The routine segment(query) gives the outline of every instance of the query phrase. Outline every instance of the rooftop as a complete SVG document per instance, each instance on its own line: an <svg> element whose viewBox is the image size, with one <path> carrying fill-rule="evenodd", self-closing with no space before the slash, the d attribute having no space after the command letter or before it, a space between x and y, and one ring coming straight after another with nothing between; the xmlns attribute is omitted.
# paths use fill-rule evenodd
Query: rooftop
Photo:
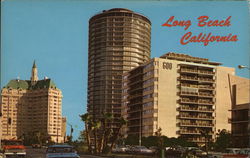
<svg viewBox="0 0 250 158"><path fill-rule="evenodd" d="M217 66L221 65L221 63L216 62L212 62L210 61L206 58L193 57L191 56L190 55L177 53L170 52L168 53L167 53L161 56L160 58L170 59L182 61L191 62L205 64Z"/></svg>
<svg viewBox="0 0 250 158"><path fill-rule="evenodd" d="M30 80L25 80L13 79L15 80L10 80L8 84L2 88L13 89L27 89L25 90L29 89L31 90L40 89L44 89L55 88L55 89L57 88L54 82L50 79L39 80L32 85Z"/></svg>

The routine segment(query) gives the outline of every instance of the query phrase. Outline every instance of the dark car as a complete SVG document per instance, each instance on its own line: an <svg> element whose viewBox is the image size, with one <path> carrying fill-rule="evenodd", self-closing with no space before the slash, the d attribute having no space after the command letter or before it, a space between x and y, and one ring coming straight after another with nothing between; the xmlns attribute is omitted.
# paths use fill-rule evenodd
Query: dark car
<svg viewBox="0 0 250 158"><path fill-rule="evenodd" d="M72 146L68 145L52 145L47 148L46 158L80 158L80 157Z"/></svg>
<svg viewBox="0 0 250 158"><path fill-rule="evenodd" d="M32 148L41 148L41 145L39 144L32 144Z"/></svg>

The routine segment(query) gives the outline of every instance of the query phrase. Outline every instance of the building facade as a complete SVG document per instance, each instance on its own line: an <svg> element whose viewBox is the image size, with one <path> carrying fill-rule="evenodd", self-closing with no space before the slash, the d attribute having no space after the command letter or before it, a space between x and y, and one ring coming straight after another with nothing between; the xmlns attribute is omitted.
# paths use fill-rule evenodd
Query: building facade
<svg viewBox="0 0 250 158"><path fill-rule="evenodd" d="M122 128L122 133L125 137L129 134L130 135L136 135L137 137L141 137L142 135L142 119L143 97L142 99L143 93L143 66L139 66L135 68L128 72L123 74L122 104L122 116L128 121L126 127Z"/></svg>
<svg viewBox="0 0 250 158"><path fill-rule="evenodd" d="M38 76L37 69L35 61L32 68L31 79L29 80L23 80L17 79L9 81L9 82L6 86L2 88L1 94L0 105L0 110L2 113L2 139L17 139L22 138L35 132L39 132L41 135L45 136L52 141L57 142L63 142L64 138L62 134L62 92L57 88L55 84L51 79L45 78L42 80L38 80Z"/></svg>
<svg viewBox="0 0 250 158"><path fill-rule="evenodd" d="M250 80L245 78L243 78L236 76L230 76L232 85L231 89L232 99L232 116L231 120L232 128L233 143L235 147L245 148L250 147Z"/></svg>
<svg viewBox="0 0 250 158"><path fill-rule="evenodd" d="M89 42L88 65L88 97L87 110L90 115L97 119L102 117L103 113L112 113L115 119L111 127L116 129L117 125L115 120L121 116L121 107L122 85L122 74L136 67L150 59L151 33L151 22L144 16L127 9L115 8L106 11L106 10L90 18L89 23Z"/></svg>
<svg viewBox="0 0 250 158"><path fill-rule="evenodd" d="M192 57L184 54L168 53L158 58L154 58L147 62L141 65L140 71L134 75L133 71L136 71L136 68L123 75L124 81L123 91L125 92L123 98L123 115L129 120L140 120L143 120L136 125L137 129L135 130L133 126L129 124L124 131L129 135L138 134L146 137L153 135L160 127L162 130L162 134L171 137L178 137L180 136L190 141L200 144L204 144L205 141L214 141L216 132L219 129L226 129L230 131L231 127L228 121L231 117L230 110L231 106L229 82L228 81L228 75L234 75L234 69L230 68L221 67L220 63L212 62L207 59L203 58ZM129 95L129 92L134 90L132 89L142 89L138 91L138 95ZM218 87L220 82L225 83L224 87L220 89ZM136 116L131 109L139 109ZM141 104L133 104L134 98ZM142 86L137 88L133 85L137 83ZM206 139L201 133L208 135ZM138 78L133 81L136 76L141 76ZM130 122L136 124L136 122L134 121Z"/></svg>

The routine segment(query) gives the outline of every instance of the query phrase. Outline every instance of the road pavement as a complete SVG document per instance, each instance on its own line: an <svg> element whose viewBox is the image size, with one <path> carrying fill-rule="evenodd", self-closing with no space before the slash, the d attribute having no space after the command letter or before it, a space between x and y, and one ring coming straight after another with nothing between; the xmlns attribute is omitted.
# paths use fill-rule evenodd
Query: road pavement
<svg viewBox="0 0 250 158"><path fill-rule="evenodd" d="M39 149L27 148L26 151L27 155L26 158L45 158L46 156L46 150L44 149ZM88 155L80 155L80 158L103 158L103 157Z"/></svg>

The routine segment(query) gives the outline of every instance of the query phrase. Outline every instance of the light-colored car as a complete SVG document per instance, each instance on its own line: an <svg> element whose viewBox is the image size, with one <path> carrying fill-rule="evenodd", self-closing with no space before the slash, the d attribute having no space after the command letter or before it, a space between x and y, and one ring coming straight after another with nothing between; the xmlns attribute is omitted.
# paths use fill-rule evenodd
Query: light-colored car
<svg viewBox="0 0 250 158"><path fill-rule="evenodd" d="M152 154L155 152L153 150L149 149L144 146L136 146L133 148L133 152L139 154Z"/></svg>
<svg viewBox="0 0 250 158"><path fill-rule="evenodd" d="M117 146L111 150L113 151L111 152L118 153L125 153L127 148L126 146Z"/></svg>
<svg viewBox="0 0 250 158"><path fill-rule="evenodd" d="M240 148L239 154L246 155L248 155L250 158L250 148L242 148L241 150Z"/></svg>
<svg viewBox="0 0 250 158"><path fill-rule="evenodd" d="M187 148L188 152L189 152L198 157L207 157L207 152L204 151L196 147L189 147Z"/></svg>
<svg viewBox="0 0 250 158"><path fill-rule="evenodd" d="M26 157L26 153L25 149L15 148L8 148L10 149L5 149L4 154L6 157L12 157L25 158Z"/></svg>
<svg viewBox="0 0 250 158"><path fill-rule="evenodd" d="M225 153L232 154L238 154L241 149L239 148L227 148Z"/></svg>
<svg viewBox="0 0 250 158"><path fill-rule="evenodd" d="M80 158L80 157L76 152L72 146L68 145L51 145L53 146L49 146L46 152L46 158Z"/></svg>

